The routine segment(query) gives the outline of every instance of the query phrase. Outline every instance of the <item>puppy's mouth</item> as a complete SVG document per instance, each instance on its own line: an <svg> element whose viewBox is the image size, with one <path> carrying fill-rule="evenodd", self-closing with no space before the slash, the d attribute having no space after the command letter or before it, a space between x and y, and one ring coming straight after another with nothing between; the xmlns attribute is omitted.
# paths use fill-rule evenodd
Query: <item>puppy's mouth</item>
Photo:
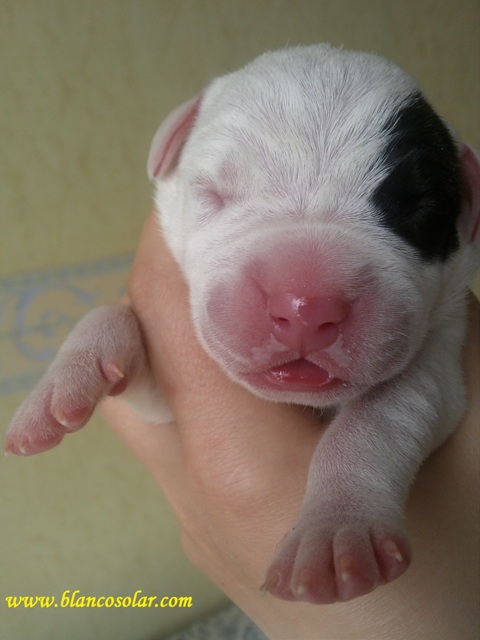
<svg viewBox="0 0 480 640"><path fill-rule="evenodd" d="M321 367L303 358L301 358L271 368L261 373L254 374L256 384L262 387L273 388L286 391L311 392L315 392L331 390L344 382Z"/></svg>

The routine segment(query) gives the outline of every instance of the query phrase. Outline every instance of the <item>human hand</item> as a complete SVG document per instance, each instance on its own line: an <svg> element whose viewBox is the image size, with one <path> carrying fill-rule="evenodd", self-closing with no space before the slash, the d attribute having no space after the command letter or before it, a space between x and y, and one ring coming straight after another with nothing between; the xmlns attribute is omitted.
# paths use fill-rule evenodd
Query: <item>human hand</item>
<svg viewBox="0 0 480 640"><path fill-rule="evenodd" d="M479 383L478 304L472 303L471 326L466 368L471 393L470 412L453 438L426 463L412 493L407 521L414 554L413 565L402 578L350 603L321 606L283 602L261 594L259 588L278 542L293 523L303 497L309 462L319 438L326 427L311 410L264 402L229 380L198 343L191 324L185 283L151 216L146 224L130 280L129 299L143 329L154 377L175 416L175 424L159 426L144 424L120 398L107 398L102 409L111 425L154 476L167 495L181 524L184 549L194 563L227 593L271 638L383 638L474 638L476 625L475 606L479 596L478 571L473 560L478 550L478 509L475 493L478 465L478 426L480 414Z"/></svg>

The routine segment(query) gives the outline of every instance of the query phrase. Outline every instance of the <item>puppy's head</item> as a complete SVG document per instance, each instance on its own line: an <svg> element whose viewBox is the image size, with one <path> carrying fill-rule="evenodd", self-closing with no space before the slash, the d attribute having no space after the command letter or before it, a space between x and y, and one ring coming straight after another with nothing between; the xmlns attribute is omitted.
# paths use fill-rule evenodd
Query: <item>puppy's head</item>
<svg viewBox="0 0 480 640"><path fill-rule="evenodd" d="M412 80L397 67L376 56L345 51L321 45L265 54L245 68L215 81L202 95L177 109L157 132L149 158L149 173L157 181L156 201L164 233L190 285L192 311L198 334L206 348L233 378L266 398L321 406L347 398L399 373L417 352L433 322L433 315L449 279L460 279L459 287L465 286L466 270L453 267L478 234L480 167L474 152L457 144Z"/></svg>

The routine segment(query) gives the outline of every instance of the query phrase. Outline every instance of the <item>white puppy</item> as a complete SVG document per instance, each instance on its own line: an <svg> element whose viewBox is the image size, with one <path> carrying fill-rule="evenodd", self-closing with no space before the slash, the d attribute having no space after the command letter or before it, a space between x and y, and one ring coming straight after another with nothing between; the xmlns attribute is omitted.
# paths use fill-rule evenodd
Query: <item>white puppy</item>
<svg viewBox="0 0 480 640"><path fill-rule="evenodd" d="M216 80L202 95L176 109L155 136L149 160L149 174L155 180L158 215L167 240L189 284L192 313L199 340L230 377L260 396L275 401L334 408L337 413L313 456L305 498L297 521L281 544L267 573L264 589L281 598L324 603L351 599L401 575L409 565L409 548L404 532L404 506L410 485L422 461L452 433L465 409L460 354L465 334L465 292L477 266L480 208L480 162L472 150L456 141L407 75L380 57L318 45L265 54L241 70ZM53 447L69 432L84 426L102 395L124 392L147 418L161 422L161 403L149 379L140 331L132 311L126 307L106 307L91 312L72 332L48 372L12 420L5 450L26 456Z"/></svg>

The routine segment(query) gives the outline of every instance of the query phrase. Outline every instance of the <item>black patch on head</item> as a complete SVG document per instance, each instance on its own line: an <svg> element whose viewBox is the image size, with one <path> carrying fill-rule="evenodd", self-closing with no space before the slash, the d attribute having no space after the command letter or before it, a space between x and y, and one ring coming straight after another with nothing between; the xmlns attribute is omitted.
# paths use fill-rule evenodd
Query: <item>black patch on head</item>
<svg viewBox="0 0 480 640"><path fill-rule="evenodd" d="M389 173L372 194L372 200L380 216L381 223L416 248L425 261L446 260L458 247L456 223L461 207L461 179L459 159L455 144L447 128L421 94L414 94L411 101L389 120L386 126L389 138L381 161L389 168Z"/></svg>

